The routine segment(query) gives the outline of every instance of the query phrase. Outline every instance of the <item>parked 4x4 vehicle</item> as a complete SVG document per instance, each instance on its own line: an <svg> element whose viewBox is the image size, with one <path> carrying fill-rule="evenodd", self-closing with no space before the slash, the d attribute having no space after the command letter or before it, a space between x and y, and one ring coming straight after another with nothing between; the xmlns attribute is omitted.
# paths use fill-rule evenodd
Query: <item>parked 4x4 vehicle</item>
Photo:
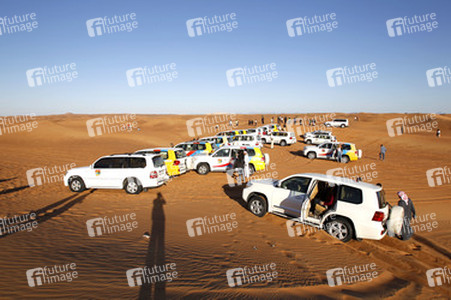
<svg viewBox="0 0 451 300"><path fill-rule="evenodd" d="M371 239L380 240L385 236L386 232L385 224L389 216L389 207L386 201L382 187L362 182L356 182L345 178L320 174L307 173L291 175L281 180L267 179L250 181L243 191L242 196L249 209L254 215L262 217L268 212L288 218L295 218L292 220L326 230L330 235L344 242L348 242L351 238L362 239Z"/></svg>
<svg viewBox="0 0 451 300"><path fill-rule="evenodd" d="M314 135L310 135L304 138L304 142L307 144L312 144L316 145L321 144L327 142L334 142L336 141L336 137L332 135L328 134L318 134Z"/></svg>
<svg viewBox="0 0 451 300"><path fill-rule="evenodd" d="M163 157L153 154L148 155L138 154L119 154L101 157L90 166L70 169L64 177L64 184L69 187L72 192L81 192L88 188L107 189L125 189L126 192L132 194L138 194L145 188L151 188L160 186L167 182L169 178Z"/></svg>
<svg viewBox="0 0 451 300"><path fill-rule="evenodd" d="M362 157L362 150L357 150L355 144L350 143L334 142L328 142L315 146L305 146L303 150L303 155L310 159L318 158L336 160L336 157L334 157L334 152L337 148L338 144L342 146L342 162L347 163L350 161L356 161Z"/></svg>
<svg viewBox="0 0 451 300"><path fill-rule="evenodd" d="M167 171L169 176L175 176L180 175L186 173L189 169L188 167L190 163L188 162L193 158L187 157L183 149L179 148L163 148L158 148L143 149L135 152L137 154L160 154L163 158L167 167Z"/></svg>
<svg viewBox="0 0 451 300"><path fill-rule="evenodd" d="M272 143L274 140L274 144L278 144L282 146L290 145L296 143L296 138L294 132L276 131L278 132L272 132L268 135L266 136L262 136L261 140L262 140L263 143Z"/></svg>
<svg viewBox="0 0 451 300"><path fill-rule="evenodd" d="M349 122L348 119L335 119L331 121L328 121L324 123L326 127L340 127L342 128L347 127L349 126Z"/></svg>
<svg viewBox="0 0 451 300"><path fill-rule="evenodd" d="M184 142L186 143L181 143L175 146L175 148L180 148L184 150L186 155L186 156L190 156L203 155L211 153L213 150L213 148L211 144L207 142Z"/></svg>
<svg viewBox="0 0 451 300"><path fill-rule="evenodd" d="M235 135L230 143L229 141L229 145L234 146L255 147L262 147L263 145L260 135L252 134L245 134L241 135Z"/></svg>
<svg viewBox="0 0 451 300"><path fill-rule="evenodd" d="M246 151L249 156L249 160L250 172L251 174L257 171L264 170L266 167L266 163L270 162L268 154L263 155L259 147L247 147L229 146L225 146L220 148L210 155L203 155L194 157L194 169L196 169L198 174L204 175L210 172L226 172L229 167L230 169L234 157L237 157L238 152L242 151Z"/></svg>
<svg viewBox="0 0 451 300"><path fill-rule="evenodd" d="M332 132L330 131L315 130L317 131L309 132L308 132L302 135L303 138L306 139L310 137L312 137L318 135L332 135Z"/></svg>

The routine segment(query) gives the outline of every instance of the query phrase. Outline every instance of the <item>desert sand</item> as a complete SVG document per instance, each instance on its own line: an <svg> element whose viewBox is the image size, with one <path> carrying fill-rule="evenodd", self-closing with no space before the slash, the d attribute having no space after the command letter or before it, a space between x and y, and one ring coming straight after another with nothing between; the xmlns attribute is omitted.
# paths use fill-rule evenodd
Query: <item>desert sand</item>
<svg viewBox="0 0 451 300"><path fill-rule="evenodd" d="M149 147L166 146L189 140L186 121L197 116L167 115L136 115L140 130L90 137L87 132L86 120L100 116L67 114L37 117L38 126L33 131L1 135L0 149L3 158L0 164L0 217L21 215L36 212L37 228L0 236L0 299L76 299L135 299L139 298L172 299L384 299L450 299L451 285L446 283L441 286L429 287L425 273L429 269L451 265L451 184L429 187L426 175L428 169L451 166L451 115L437 115L442 135L438 140L433 133L424 132L388 137L386 123L388 119L406 116L402 114L358 114L360 121L354 121L355 114L336 114L350 119L350 128L332 130L340 141L354 142L363 152L363 158L346 166L376 164L377 177L370 181L383 183L387 199L392 205L397 203L396 191L404 190L414 202L419 217L434 216L435 228L419 230L409 242L387 237L379 241L367 240L342 243L307 226L304 236L289 237L285 219L271 214L259 219L242 206L241 187L229 187L224 173L211 173L203 177L193 171L172 180L167 185L135 195L128 195L122 190L88 190L79 194L73 193L61 182L51 183L29 187L26 175L27 170L40 167L62 166L73 163L77 166L87 166L102 155L129 152ZM313 172L324 173L329 169L345 166L331 161L310 160L298 154L305 144L299 142L289 147L262 148L269 155L279 179L294 173ZM134 268L175 262L179 277L170 282L132 287L127 284L126 270ZM250 284L232 288L227 285L226 271L230 269L275 262L278 275L273 281ZM237 228L231 231L191 237L187 234L186 220L194 218L227 214L236 213ZM137 228L129 231L93 237L88 236L86 221L93 218L118 215L136 213ZM72 281L29 287L26 275L28 269L74 263L79 276ZM376 263L378 276L370 281L332 287L327 284L326 271L330 269ZM379 146L382 142L388 149L386 161L378 161ZM238 115L241 128L247 128L247 119L261 116ZM150 239L142 236L146 232L150 233Z"/></svg>

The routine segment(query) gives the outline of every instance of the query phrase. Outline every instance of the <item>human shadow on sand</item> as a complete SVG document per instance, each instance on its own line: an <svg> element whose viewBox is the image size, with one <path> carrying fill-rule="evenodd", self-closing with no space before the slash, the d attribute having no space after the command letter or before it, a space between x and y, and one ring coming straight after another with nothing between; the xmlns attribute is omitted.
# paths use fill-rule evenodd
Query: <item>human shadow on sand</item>
<svg viewBox="0 0 451 300"><path fill-rule="evenodd" d="M5 229L4 227L0 226L1 232L0 239L11 235L15 233L23 231L17 229L28 223L37 222L38 224L44 222L65 212L77 204L82 203L85 198L89 195L95 191L95 189L89 191L82 194L76 194L65 198L61 200L49 205L31 212L27 216L26 221L17 223L15 222L9 226L9 230ZM36 213L36 219L30 219L29 217L31 213ZM24 215L16 217L18 219L25 219Z"/></svg>
<svg viewBox="0 0 451 300"><path fill-rule="evenodd" d="M5 182L13 180L18 178L19 177L14 177L14 178L0 179L0 183L3 182Z"/></svg>
<svg viewBox="0 0 451 300"><path fill-rule="evenodd" d="M31 186L27 185L25 186L15 187L13 188L0 191L0 195L7 194L19 191L30 187Z"/></svg>
<svg viewBox="0 0 451 300"><path fill-rule="evenodd" d="M165 217L163 205L167 204L161 193L157 193L157 198L153 202L153 207L151 215L152 223L150 233L150 239L148 247L145 265L149 269L156 265L157 266L162 266L166 263L165 260ZM139 299L166 299L166 285L165 281L153 283L144 282L141 286L139 293Z"/></svg>

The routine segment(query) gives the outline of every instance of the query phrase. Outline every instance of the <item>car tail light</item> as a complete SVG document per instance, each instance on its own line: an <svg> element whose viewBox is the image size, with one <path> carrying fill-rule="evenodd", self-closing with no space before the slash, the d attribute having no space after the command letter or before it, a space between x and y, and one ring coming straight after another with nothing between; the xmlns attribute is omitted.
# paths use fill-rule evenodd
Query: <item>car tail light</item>
<svg viewBox="0 0 451 300"><path fill-rule="evenodd" d="M174 166L175 164L176 166L180 164L180 161L179 160L175 160L174 162Z"/></svg>
<svg viewBox="0 0 451 300"><path fill-rule="evenodd" d="M375 212L373 217L372 220L372 221L381 222L384 220L384 213L382 212Z"/></svg>
<svg viewBox="0 0 451 300"><path fill-rule="evenodd" d="M290 140L294 138L292 137L289 138Z"/></svg>
<svg viewBox="0 0 451 300"><path fill-rule="evenodd" d="M150 178L153 179L154 179L158 178L158 174L157 171L152 171L150 174Z"/></svg>
<svg viewBox="0 0 451 300"><path fill-rule="evenodd" d="M261 158L262 161L265 162L265 157L264 154Z"/></svg>

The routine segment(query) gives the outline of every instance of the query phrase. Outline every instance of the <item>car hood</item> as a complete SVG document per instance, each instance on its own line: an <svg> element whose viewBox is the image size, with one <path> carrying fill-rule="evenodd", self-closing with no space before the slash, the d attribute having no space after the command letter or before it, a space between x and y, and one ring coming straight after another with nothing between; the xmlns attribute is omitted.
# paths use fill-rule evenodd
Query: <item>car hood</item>
<svg viewBox="0 0 451 300"><path fill-rule="evenodd" d="M256 179L249 181L253 184L256 184L269 185L273 186L274 184L277 180L269 178L265 178L267 179Z"/></svg>
<svg viewBox="0 0 451 300"><path fill-rule="evenodd" d="M304 150L314 150L319 148L315 146L314 146L306 146L305 145Z"/></svg>

